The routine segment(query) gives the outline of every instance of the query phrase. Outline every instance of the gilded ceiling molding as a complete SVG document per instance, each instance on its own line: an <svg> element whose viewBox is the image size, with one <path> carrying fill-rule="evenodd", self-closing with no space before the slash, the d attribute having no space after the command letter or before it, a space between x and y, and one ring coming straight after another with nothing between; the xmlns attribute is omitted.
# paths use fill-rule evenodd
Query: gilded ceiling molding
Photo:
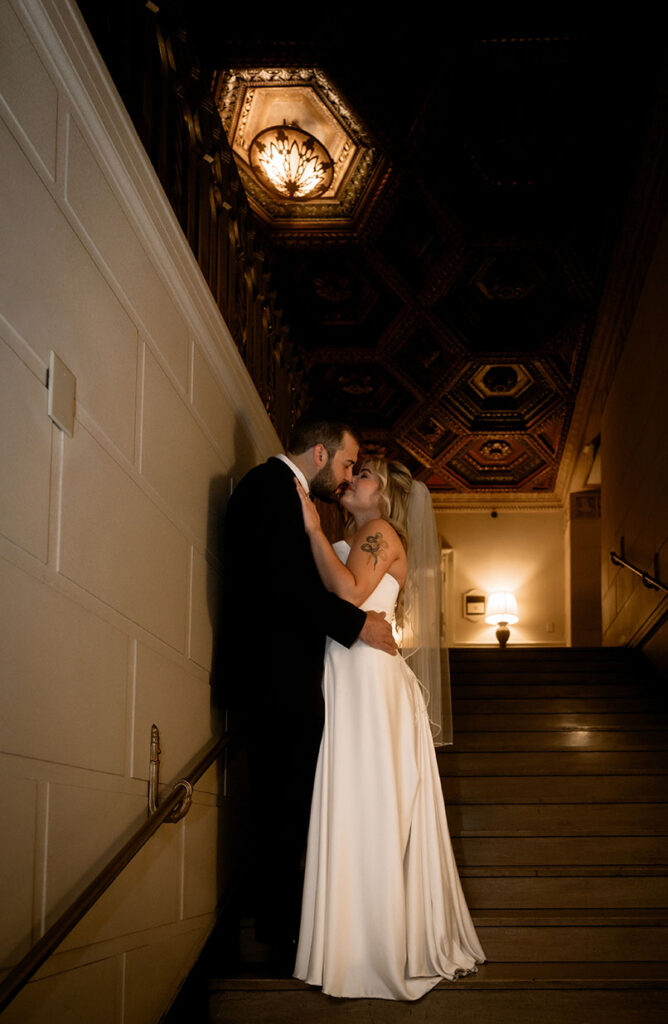
<svg viewBox="0 0 668 1024"><path fill-rule="evenodd" d="M221 121L229 141L247 197L256 214L265 222L282 245L296 246L323 240L329 243L347 241L365 221L367 203L370 210L389 182L390 163L376 145L362 120L355 114L334 83L320 67L290 65L277 67L238 67L221 70L215 78L214 97ZM298 126L313 136L331 155L333 170L332 181L321 195L308 199L283 198L271 190L252 168L250 150L254 139L263 131L282 124Z"/></svg>
<svg viewBox="0 0 668 1024"><path fill-rule="evenodd" d="M436 512L514 512L526 513L552 511L564 513L563 503L556 500L553 494L525 494L521 492L492 493L486 492L474 493L432 492L432 503Z"/></svg>
<svg viewBox="0 0 668 1024"><path fill-rule="evenodd" d="M259 84L274 85L315 85L323 95L340 120L357 138L363 144L371 148L371 139L364 124L352 111L327 75L320 68L293 66L273 67L237 68L222 72L216 87L216 99L223 126L228 134L231 128L240 93L246 86Z"/></svg>

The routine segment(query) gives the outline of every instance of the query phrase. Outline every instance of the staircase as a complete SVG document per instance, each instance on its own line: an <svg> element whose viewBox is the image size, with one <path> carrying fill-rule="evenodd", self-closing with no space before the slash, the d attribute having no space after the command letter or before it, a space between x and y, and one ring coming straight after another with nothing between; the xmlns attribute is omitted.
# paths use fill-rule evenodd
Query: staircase
<svg viewBox="0 0 668 1024"><path fill-rule="evenodd" d="M668 742L665 691L636 651L612 649L510 649L453 650L451 656L455 744L438 753L450 828L464 888L488 962L474 977L442 984L417 1004L330 999L294 980L251 977L213 980L210 989L210 1021L229 1024L355 1021L455 1021L459 1024L565 1024L664 1024L668 1019Z"/></svg>

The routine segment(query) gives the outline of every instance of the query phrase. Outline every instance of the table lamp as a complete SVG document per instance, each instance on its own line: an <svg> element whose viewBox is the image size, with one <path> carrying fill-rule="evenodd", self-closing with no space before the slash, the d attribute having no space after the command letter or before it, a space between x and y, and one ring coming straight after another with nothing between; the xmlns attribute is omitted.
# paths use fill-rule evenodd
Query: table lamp
<svg viewBox="0 0 668 1024"><path fill-rule="evenodd" d="M489 625L497 625L496 636L501 648L506 647L510 634L509 625L518 623L518 609L515 595L509 592L495 592L489 596L487 607L487 614L485 620Z"/></svg>

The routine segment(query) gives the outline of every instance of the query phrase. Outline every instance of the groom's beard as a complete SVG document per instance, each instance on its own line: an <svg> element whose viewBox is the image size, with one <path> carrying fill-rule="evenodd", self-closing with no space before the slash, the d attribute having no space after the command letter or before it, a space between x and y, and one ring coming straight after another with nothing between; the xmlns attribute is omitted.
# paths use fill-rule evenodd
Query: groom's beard
<svg viewBox="0 0 668 1024"><path fill-rule="evenodd" d="M345 482L337 483L332 470L330 462L314 476L310 482L310 493L321 500L330 503L338 502L340 495L347 486Z"/></svg>

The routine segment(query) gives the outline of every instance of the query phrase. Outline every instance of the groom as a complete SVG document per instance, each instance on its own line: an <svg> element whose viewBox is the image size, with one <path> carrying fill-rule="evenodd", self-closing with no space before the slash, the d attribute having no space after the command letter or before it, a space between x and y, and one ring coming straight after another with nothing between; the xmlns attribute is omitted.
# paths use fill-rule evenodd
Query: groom
<svg viewBox="0 0 668 1024"><path fill-rule="evenodd" d="M324 716L321 681L326 636L349 648L357 639L394 655L396 651L390 626L378 612L364 612L326 590L318 575L303 524L300 502L294 481L296 476L306 491L329 502L336 499L351 480L360 447L353 429L340 422L310 419L300 421L294 429L288 456L279 455L250 471L237 485L227 505L225 529L223 628L228 638L227 672L223 682L225 707L244 711L248 730L251 786L252 884L256 897L256 934L259 941L269 943L273 956L286 962L293 953L298 932L302 877L301 860L305 847L313 780Z"/></svg>

